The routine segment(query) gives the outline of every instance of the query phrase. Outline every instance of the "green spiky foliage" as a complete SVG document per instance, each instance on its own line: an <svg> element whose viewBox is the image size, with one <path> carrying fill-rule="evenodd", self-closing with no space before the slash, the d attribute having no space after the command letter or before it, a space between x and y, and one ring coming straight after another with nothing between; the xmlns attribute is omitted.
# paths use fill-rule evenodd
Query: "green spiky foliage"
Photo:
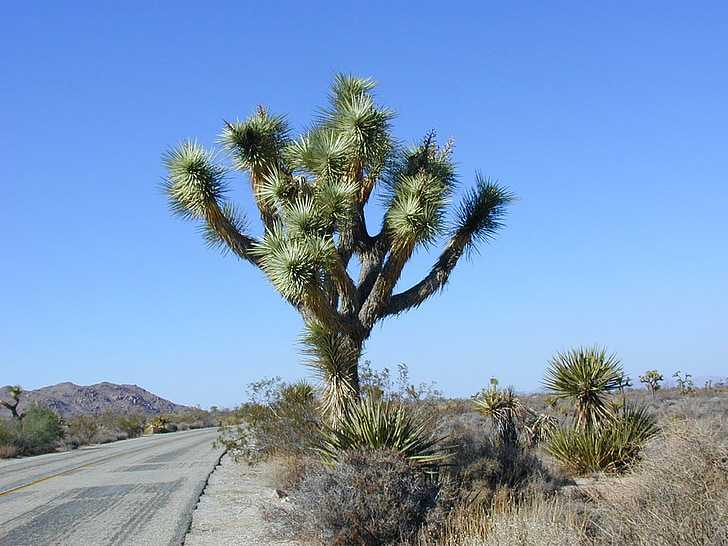
<svg viewBox="0 0 728 546"><path fill-rule="evenodd" d="M558 423L557 419L551 415L544 413L538 413L529 409L526 414L527 418L524 423L524 428L527 435L529 445L534 446L538 445L550 437L552 433L556 430Z"/></svg>
<svg viewBox="0 0 728 546"><path fill-rule="evenodd" d="M226 250L261 269L281 296L299 311L307 327L307 345L322 343L308 363L318 367L328 387L326 407L340 414L345 404L359 396L358 359L376 323L419 306L444 287L460 258L473 253L501 229L505 212L513 197L506 188L478 174L473 187L464 191L460 204L452 205L457 188L451 141L439 146L433 132L408 149L397 144L391 133L392 112L375 101L373 80L339 74L332 85L329 102L308 131L293 137L285 119L260 106L248 120L225 123L218 142L223 152L209 150L192 141L183 142L163 156L167 172L164 188L174 214L200 223L207 244ZM228 196L236 171L246 174L264 229L262 237L251 235L246 218ZM404 267L417 250L441 243L443 249L421 281L399 292L394 291ZM367 222L366 207L374 194L378 194L385 209L382 221L373 229ZM351 277L350 271L359 271L357 279Z"/></svg>
<svg viewBox="0 0 728 546"><path fill-rule="evenodd" d="M433 469L442 464L449 455L438 446L444 438L438 438L433 435L433 423L426 418L413 414L402 405L396 402L369 398L363 398L357 402L347 405L343 417L335 427L325 427L323 440L318 450L325 462L336 462L343 452L353 450L387 449L396 452L413 463L428 468Z"/></svg>
<svg viewBox="0 0 728 546"><path fill-rule="evenodd" d="M516 445L518 440L517 421L522 410L522 405L520 401L516 396L512 388L500 389L497 388L497 379L495 383L491 379L491 387L483 391L474 399L473 403L476 409L483 415L491 419L500 439L504 445Z"/></svg>
<svg viewBox="0 0 728 546"><path fill-rule="evenodd" d="M619 388L623 377L623 371L619 361L614 354L607 354L605 349L597 347L580 347L564 353L558 353L551 361L543 384L556 400L569 400L575 404L575 418L577 427L581 429L589 429L610 416L609 395Z"/></svg>
<svg viewBox="0 0 728 546"><path fill-rule="evenodd" d="M577 474L584 474L592 472L624 472L640 459L640 455L647 441L659 432L655 418L645 407L627 405L618 413L611 416L605 421L592 428L564 427L553 430L547 439L546 450L561 464Z"/></svg>
<svg viewBox="0 0 728 546"><path fill-rule="evenodd" d="M661 388L660 384L664 379L662 374L657 370L647 370L644 375L640 375L640 382L646 384L651 394L654 400L656 392Z"/></svg>
<svg viewBox="0 0 728 546"><path fill-rule="evenodd" d="M25 414L18 412L18 406L20 402L20 399L24 392L21 386L17 385L9 387L8 391L12 401L8 401L0 400L0 406L4 407L10 411L13 418L17 421L22 421Z"/></svg>

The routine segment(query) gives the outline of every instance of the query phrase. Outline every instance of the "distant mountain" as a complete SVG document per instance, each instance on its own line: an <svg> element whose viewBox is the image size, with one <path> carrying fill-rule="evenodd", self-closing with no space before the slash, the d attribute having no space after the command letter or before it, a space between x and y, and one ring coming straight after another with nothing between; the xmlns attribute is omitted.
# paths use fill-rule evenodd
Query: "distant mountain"
<svg viewBox="0 0 728 546"><path fill-rule="evenodd" d="M29 403L37 402L54 410L64 417L82 414L95 414L102 413L108 410L120 413L142 413L146 415L153 415L187 410L189 407L173 403L135 385L121 385L105 382L88 386L82 386L67 382L30 391L26 391L21 399L20 409L24 409ZM10 400L8 391L9 387L0 387L0 400ZM9 416L10 412L0 406L0 416Z"/></svg>

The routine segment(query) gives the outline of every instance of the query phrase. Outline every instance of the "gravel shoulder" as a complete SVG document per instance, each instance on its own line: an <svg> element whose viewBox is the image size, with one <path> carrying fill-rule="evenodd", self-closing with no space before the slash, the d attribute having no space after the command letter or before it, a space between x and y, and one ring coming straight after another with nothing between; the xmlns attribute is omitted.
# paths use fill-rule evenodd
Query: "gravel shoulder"
<svg viewBox="0 0 728 546"><path fill-rule="evenodd" d="M193 515L192 524L184 542L184 546L305 546L305 543L295 541L291 538L284 517L276 516L276 507L284 507L288 501L279 498L271 479L271 466L264 462L251 467L245 463L235 463L229 455L225 455L210 477L206 488Z"/></svg>

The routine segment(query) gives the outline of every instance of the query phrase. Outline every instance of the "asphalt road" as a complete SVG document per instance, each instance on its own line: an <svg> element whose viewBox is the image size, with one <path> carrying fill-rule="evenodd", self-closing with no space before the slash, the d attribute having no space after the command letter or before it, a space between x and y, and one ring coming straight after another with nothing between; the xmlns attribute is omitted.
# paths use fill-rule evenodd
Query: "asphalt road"
<svg viewBox="0 0 728 546"><path fill-rule="evenodd" d="M128 546L157 546L181 544L190 524L192 512L209 475L219 460L222 451L211 447L217 433L215 429L203 429L140 438L66 452L0 462L0 546L58 545L91 546L121 545Z"/></svg>

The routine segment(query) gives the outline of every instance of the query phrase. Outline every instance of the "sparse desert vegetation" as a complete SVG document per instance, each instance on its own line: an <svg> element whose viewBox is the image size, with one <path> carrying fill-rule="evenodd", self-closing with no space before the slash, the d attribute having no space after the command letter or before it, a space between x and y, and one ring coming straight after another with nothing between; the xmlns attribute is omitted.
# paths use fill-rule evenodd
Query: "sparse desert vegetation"
<svg viewBox="0 0 728 546"><path fill-rule="evenodd" d="M109 410L97 414L90 413L73 415L63 418L56 411L37 402L31 402L22 410L18 410L25 394L22 387L16 386L8 389L11 399L1 401L3 406L11 412L11 418L0 417L0 458L8 458L40 454L61 450L75 449L85 445L96 444L103 444L140 436L145 433L159 433L218 426L231 412L227 410L207 411L195 408L190 408L174 413L151 416L133 412L122 413Z"/></svg>
<svg viewBox="0 0 728 546"><path fill-rule="evenodd" d="M292 501L273 510L304 543L336 544L551 545L673 544L708 545L725 543L728 513L728 427L715 415L724 415L728 407L728 388L721 384L707 389L663 388L655 391L619 387L622 370L617 358L599 349L575 349L562 367L550 365L543 384L548 387L543 394L520 395L494 381L470 400L447 400L431 385L411 386L406 365L400 367L394 381L389 370L377 371L364 362L361 410L343 416L333 443L332 430L320 414L321 391L306 384L287 384L279 380L267 380L251 385L252 400L240 407L233 418L239 426L223 428L228 447L236 449L243 465L266 460L274 464L276 485ZM589 397L570 388L572 379L589 377ZM556 371L561 381L552 382Z"/></svg>

